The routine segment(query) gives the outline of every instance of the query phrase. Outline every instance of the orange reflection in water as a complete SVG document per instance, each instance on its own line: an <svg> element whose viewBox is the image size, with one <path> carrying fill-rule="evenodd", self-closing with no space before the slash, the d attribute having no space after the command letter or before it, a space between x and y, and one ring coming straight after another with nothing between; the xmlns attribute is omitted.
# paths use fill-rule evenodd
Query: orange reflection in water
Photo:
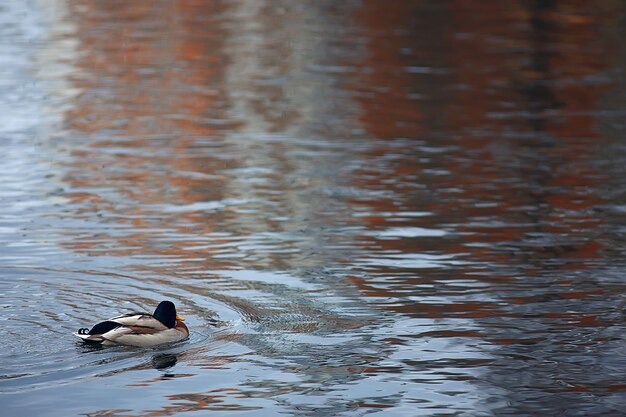
<svg viewBox="0 0 626 417"><path fill-rule="evenodd" d="M368 1L357 15L366 33L370 34L364 66L372 69L361 77L370 94L358 93L357 98L363 108L362 125L371 136L391 140L407 138L396 152L406 154L386 170L363 168L364 176L353 179L356 187L394 190L402 200L352 201L353 208L367 207L372 213L409 211L430 213L434 215L393 224L382 216L362 216L372 231L391 225L452 228L462 236L444 239L414 238L381 239L362 238L361 246L378 248L379 253L448 253L469 260L474 265L453 267L451 278L504 283L510 278L486 273L480 263L525 268L525 276L533 276L557 259L561 270L584 269L602 256L603 243L595 238L602 221L592 209L604 203L597 192L608 179L595 165L594 153L601 137L598 127L597 109L613 84L601 75L611 69L614 44L609 37L597 35L617 25L623 7L569 1L549 3L514 3L464 1L444 6L426 2L398 2L390 6ZM387 287L362 277L350 278L363 294L376 297L401 297L398 287L432 282L428 275L444 280L440 271L380 266L375 271L382 276L405 275ZM457 305L392 302L380 305L385 309L419 316L469 314L499 315L503 310L488 302L476 309L475 302L461 302ZM370 152L373 158L382 158L390 149L381 145ZM440 148L441 152L425 153L419 150L425 141L427 146ZM594 297L594 288L581 292L581 297ZM446 174L432 175L425 173L434 168ZM567 285L557 291L570 298ZM406 187L413 180L415 188Z"/></svg>
<svg viewBox="0 0 626 417"><path fill-rule="evenodd" d="M123 255L189 256L181 242L161 243L153 231L158 230L183 234L193 227L200 234L213 232L222 215L206 216L194 211L156 214L152 206L165 204L188 205L201 201L222 201L225 177L212 174L225 162L208 154L196 155L193 148L198 136L213 137L221 135L220 130L233 127L234 122L223 119L225 96L219 86L223 79L225 30L222 16L226 9L222 2L185 1L176 2L76 2L72 4L73 20L78 26L81 53L75 85L83 91L67 119L67 126L84 134L102 136L101 140L90 140L89 147L74 151L66 180L74 188L89 190L70 194L72 202L85 208L78 210L78 216L99 213L105 223L108 217L117 228L126 223L135 232L113 235L107 231L95 236L70 240L67 245L78 251Z"/></svg>
<svg viewBox="0 0 626 417"><path fill-rule="evenodd" d="M135 416L140 417L157 417L174 415L179 413L205 410L214 411L246 411L260 409L261 407L244 406L236 404L228 404L229 399L239 399L248 397L236 388L224 388L209 391L205 393L187 394L179 394L166 396L172 403L172 405L166 405L159 409L147 410L136 413L128 409L106 409L84 414L91 417L107 416L130 417Z"/></svg>
<svg viewBox="0 0 626 417"><path fill-rule="evenodd" d="M84 91L67 122L69 126L87 133L92 133L110 129L118 135L125 135L144 141L155 135L178 134L178 139L172 142L173 151L187 149L189 142L188 135L213 135L217 130L207 121L213 113L219 112L223 99L220 90L213 87L221 81L224 56L222 50L225 34L219 16L225 9L221 1L205 2L193 0L175 2L131 2L117 1L101 3L81 2L73 4L73 21L78 25L82 57L78 64L80 77L74 83Z"/></svg>
<svg viewBox="0 0 626 417"><path fill-rule="evenodd" d="M327 113L337 117L347 111L323 92L334 92L333 81L309 72L328 39L316 32L331 20L324 6L296 6L267 3L181 1L160 3L76 3L73 8L80 38L82 59L77 64L76 86L83 91L68 116L67 126L90 137L88 146L73 151L65 181L79 191L68 193L80 216L87 218L97 212L101 222L128 227L129 232L105 233L69 240L67 246L81 252L136 257L144 255L186 259L200 270L236 267L239 262L225 256L216 261L220 248L237 245L231 240L205 236L216 231L242 235L302 227L283 224L271 218L319 217L310 197L302 196L302 189L324 187L313 179L293 175L311 162L296 155L299 147L288 139L272 141L255 137L271 133L309 132L323 129ZM291 246L285 252L257 257L260 264L280 269L289 264L289 251L296 252ZM259 206L271 207L271 214L259 212ZM313 257L298 255L301 265Z"/></svg>

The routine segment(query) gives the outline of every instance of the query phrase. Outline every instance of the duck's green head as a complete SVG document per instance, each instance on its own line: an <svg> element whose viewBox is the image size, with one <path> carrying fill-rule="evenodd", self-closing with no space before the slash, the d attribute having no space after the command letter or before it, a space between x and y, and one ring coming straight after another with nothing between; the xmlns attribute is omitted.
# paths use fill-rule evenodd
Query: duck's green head
<svg viewBox="0 0 626 417"><path fill-rule="evenodd" d="M157 307L153 315L159 321L169 328L174 328L176 325L176 320L184 321L184 318L177 315L175 305L170 301L162 301Z"/></svg>

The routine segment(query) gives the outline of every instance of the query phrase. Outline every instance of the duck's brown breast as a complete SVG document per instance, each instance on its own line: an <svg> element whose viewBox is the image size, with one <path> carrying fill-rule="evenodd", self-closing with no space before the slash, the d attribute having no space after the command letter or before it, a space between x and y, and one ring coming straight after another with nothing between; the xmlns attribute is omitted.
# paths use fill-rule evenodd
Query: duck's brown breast
<svg viewBox="0 0 626 417"><path fill-rule="evenodd" d="M176 322L175 329L182 332L186 334L189 334L189 330L187 326L182 321L178 320Z"/></svg>

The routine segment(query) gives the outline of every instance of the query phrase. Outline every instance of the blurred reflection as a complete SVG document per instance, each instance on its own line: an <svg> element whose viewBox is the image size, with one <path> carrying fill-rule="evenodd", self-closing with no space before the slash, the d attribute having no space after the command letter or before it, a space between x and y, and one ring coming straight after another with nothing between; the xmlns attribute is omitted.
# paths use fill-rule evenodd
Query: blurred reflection
<svg viewBox="0 0 626 417"><path fill-rule="evenodd" d="M371 28L392 20L395 37L375 36L369 45L372 62L383 63L365 78L370 86L377 79L378 83L362 101L365 110L364 124L373 135L395 142L398 152L390 157L387 146L373 150L372 157L381 162L363 170L357 186L374 188L381 185L370 178L386 178L386 188L395 191L389 199L352 203L376 229L391 230L419 226L454 232L437 239L416 233L379 234L377 238L364 238L363 247L377 247L379 266L371 262L352 281L384 309L420 318L438 318L440 328L451 328L441 333L424 333L418 337L466 337L469 352L477 337L500 347L498 362L486 368L484 378L511 395L509 403L536 414L550 408L550 394L526 407L523 400L534 389L519 391L521 383L561 392L563 383L579 386L602 384L582 374L556 370L570 361L556 352L579 336L589 341L579 343L592 349L600 348L593 335L619 307L619 297L608 296L603 284L580 275L582 270L594 269L604 263L603 218L597 214L606 203L601 191L615 173L598 169L598 141L608 143L597 128L606 115L597 109L605 93L615 87L614 80L604 76L616 62L602 57L616 56L614 43L596 38L599 30L619 24L624 8L565 2L534 2L516 5L457 3L452 6L421 3L395 5L403 11L396 14L376 3L367 4L361 13L364 24ZM448 318L474 318L461 328ZM515 366L524 375L509 372L512 358L522 359ZM608 342L606 361L613 362L614 347ZM405 343L415 335L405 335L398 340ZM415 256L417 250L436 256ZM381 118L385 118L384 130L378 129ZM559 314L563 311L575 311L574 316ZM422 213L416 218L401 213ZM401 45L399 53L389 45Z"/></svg>
<svg viewBox="0 0 626 417"><path fill-rule="evenodd" d="M351 33L351 28L344 26L346 15L350 15L356 7L352 0L335 4L326 1L307 4L282 1L232 1L227 16L231 30L225 44L224 52L228 57L228 65L225 69L225 83L223 87L227 94L233 114L242 121L242 125L236 129L239 134L291 134L292 138L282 137L281 146L298 148L293 141L305 135L323 134L327 138L332 135L345 135L359 127L350 119L355 113L353 106L336 88L343 74L359 70L349 66L350 59L359 55L357 50L343 38ZM265 162L274 162L283 166L284 162L278 160ZM295 165L299 161L288 161Z"/></svg>
<svg viewBox="0 0 626 417"><path fill-rule="evenodd" d="M67 182L79 191L69 193L85 219L115 225L112 230L68 239L67 246L82 252L117 255L190 259L185 268L204 270L231 268L244 262L263 267L316 266L337 255L320 247L318 241L327 239L323 234L308 238L344 205L323 190L334 189L343 153L324 149L327 145L311 142L299 143L299 139L266 135L326 131L338 134L349 128L350 110L331 85L341 76L310 65L314 56L326 61L324 54L353 56L344 45L330 47L319 34L321 22L340 36L343 32L325 13L326 6L297 6L268 3L219 3L185 2L151 7L121 3L86 3L76 7L77 19L92 30L83 29L81 71L86 75L76 82L85 91L67 123L75 129L94 136L88 146L73 154ZM161 31L153 31L151 21L162 15L169 16ZM278 103L299 111L295 113L280 111ZM286 248L274 248L274 242L284 242ZM106 138L94 133L106 131L112 132ZM86 120L96 113L99 121ZM281 45L288 49L279 54ZM295 235L273 235L285 232Z"/></svg>
<svg viewBox="0 0 626 417"><path fill-rule="evenodd" d="M471 19L457 18L473 5L449 7L406 2L392 10L375 2L360 11L365 25L382 25L385 20L373 18L382 15L398 28L396 37L372 36L368 65L375 69L366 76L367 85L386 85L385 94L373 92L362 101L366 116L363 121L372 135L393 140L394 153L390 155L387 143L373 149L370 157L380 163L359 171L354 185L363 188L379 188L383 182L391 197L370 202L352 201L355 210L364 211L360 219L371 222L371 228L426 227L457 232L435 239L417 230L407 236L366 238L363 247L380 247L380 253L414 253L418 239L421 252L449 254L432 273L464 279L494 281L490 270L497 269L506 275L546 268L546 262L568 270L586 268L598 258L603 245L595 236L602 222L591 209L604 203L593 190L600 189L611 173L596 170L594 155L590 153L599 137L591 104L599 102L601 94L612 86L610 80L597 76L599 71L607 71L611 62L598 63L591 33L600 26L616 21L566 3L561 11L552 2L538 2L530 7L493 5ZM446 30L439 25L430 32L434 38L425 39L417 34L447 13L456 24ZM399 129L390 129L391 122L383 123L388 132L377 131L377 106L387 108ZM406 269L414 281L423 268L414 255L413 269ZM467 268L449 270L456 260L466 261ZM401 54L391 54L389 45L400 45ZM433 113L422 121L414 115ZM380 267L384 274L398 269ZM420 312L423 306L411 303L415 311Z"/></svg>

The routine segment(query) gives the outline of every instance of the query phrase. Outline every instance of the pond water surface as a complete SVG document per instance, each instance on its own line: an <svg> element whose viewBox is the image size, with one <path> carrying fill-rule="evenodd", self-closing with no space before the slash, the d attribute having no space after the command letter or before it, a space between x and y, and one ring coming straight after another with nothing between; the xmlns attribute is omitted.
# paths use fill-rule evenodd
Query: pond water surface
<svg viewBox="0 0 626 417"><path fill-rule="evenodd" d="M626 7L619 2L537 1L249 1L239 0L155 2L5 0L0 6L0 403L2 416L365 416L539 416L620 415L626 406L625 240L626 186ZM163 299L174 300L192 331L189 341L154 349L84 347L70 333L125 310L151 310Z"/></svg>

